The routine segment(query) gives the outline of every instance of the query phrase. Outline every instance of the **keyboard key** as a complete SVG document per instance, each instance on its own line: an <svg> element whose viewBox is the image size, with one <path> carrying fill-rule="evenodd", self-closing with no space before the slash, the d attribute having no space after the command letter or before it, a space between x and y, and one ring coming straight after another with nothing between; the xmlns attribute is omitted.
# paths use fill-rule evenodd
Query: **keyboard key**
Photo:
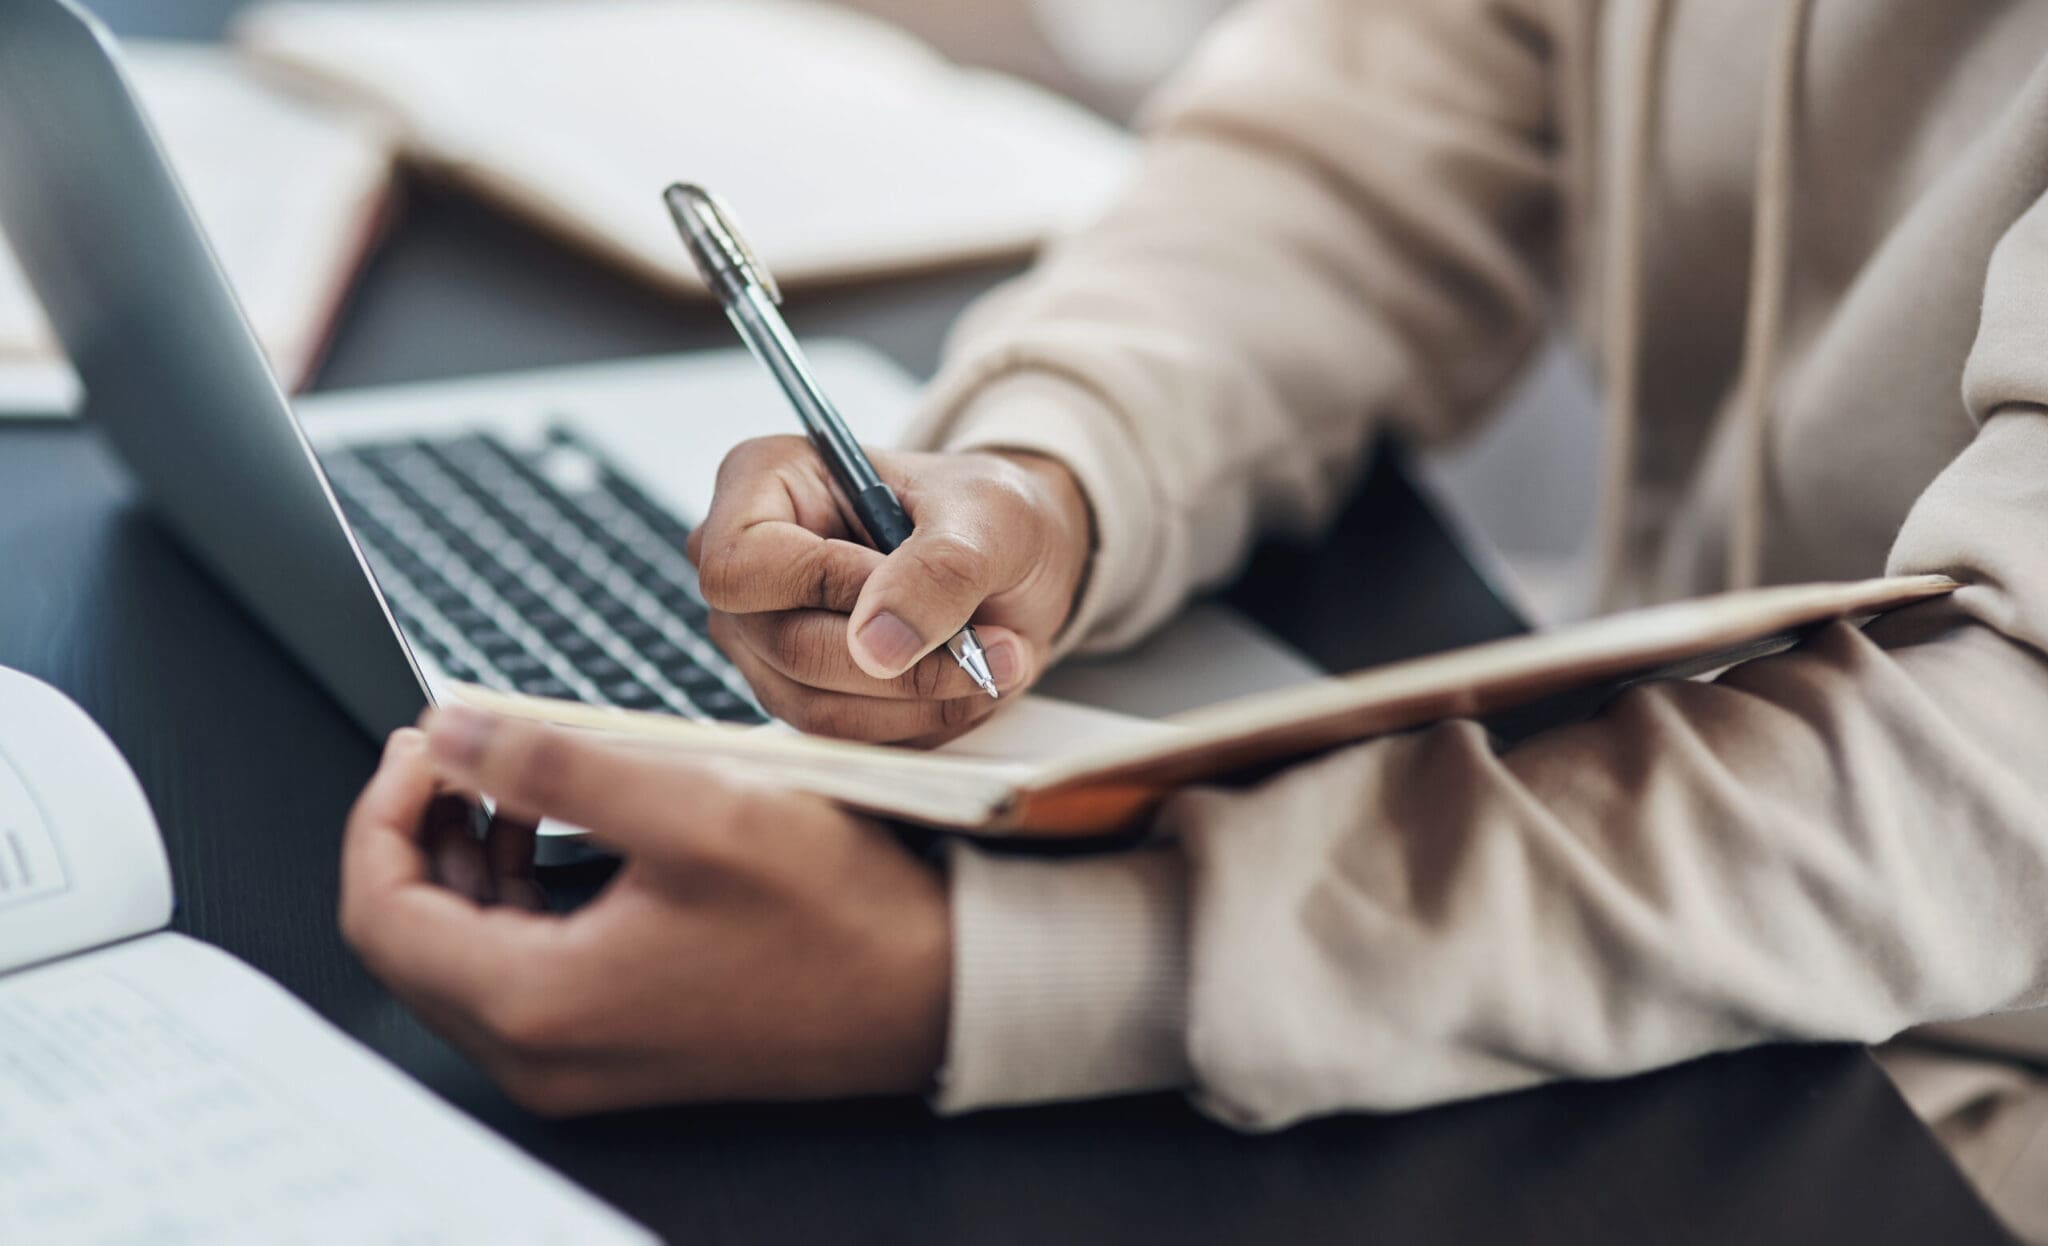
<svg viewBox="0 0 2048 1246"><path fill-rule="evenodd" d="M487 656L494 658L521 653L525 650L520 641L494 624L487 623L468 632L466 638L472 645Z"/></svg>
<svg viewBox="0 0 2048 1246"><path fill-rule="evenodd" d="M543 605L532 610L520 612L520 617L529 626L552 641L556 641L579 634L582 630L575 622L551 606Z"/></svg>
<svg viewBox="0 0 2048 1246"><path fill-rule="evenodd" d="M665 640L657 640L639 648L638 652L665 675L674 670L692 671L701 669L682 649Z"/></svg>
<svg viewBox="0 0 2048 1246"><path fill-rule="evenodd" d="M631 672L619 661L608 654L600 652L577 660L573 663L577 671L597 683L602 684L625 680L631 677Z"/></svg>
<svg viewBox="0 0 2048 1246"><path fill-rule="evenodd" d="M726 689L720 689L709 691L693 698L694 702L707 713L719 718L728 718L739 712L750 708L741 698Z"/></svg>
<svg viewBox="0 0 2048 1246"><path fill-rule="evenodd" d="M515 684L524 679L534 678L551 673L547 664L530 652L521 651L494 657L494 664L500 672L511 678Z"/></svg>
<svg viewBox="0 0 2048 1246"><path fill-rule="evenodd" d="M544 672L513 683L516 690L528 695L568 700L577 699L575 690L552 673Z"/></svg>
<svg viewBox="0 0 2048 1246"><path fill-rule="evenodd" d="M466 600L441 610L444 621L466 635L473 632L491 623L489 617Z"/></svg>
<svg viewBox="0 0 2048 1246"><path fill-rule="evenodd" d="M713 691L726 689L726 683L712 672L686 658L688 664L662 668L664 675L694 699Z"/></svg>
<svg viewBox="0 0 2048 1246"><path fill-rule="evenodd" d="M604 655L604 650L598 641L579 628L557 635L551 635L550 639L557 650L574 661L593 660Z"/></svg>
<svg viewBox="0 0 2048 1246"><path fill-rule="evenodd" d="M627 679L608 683L602 686L601 691L608 702L624 708L648 710L662 708L665 704L665 698L659 693L636 680Z"/></svg>
<svg viewBox="0 0 2048 1246"><path fill-rule="evenodd" d="M538 611L548 608L543 596L523 581L515 581L497 588L502 598L517 612L523 617L527 617Z"/></svg>
<svg viewBox="0 0 2048 1246"><path fill-rule="evenodd" d="M549 447L531 456L484 434L361 446L326 455L340 502L394 603L407 602L401 624L422 653L453 675L540 695L705 715L736 722L765 722L757 707L735 690L745 684L716 650L676 644L683 628L704 635L710 614L692 588L694 575L681 554L690 529L612 468L569 429L548 431ZM455 636L490 665L480 672L453 657Z"/></svg>
<svg viewBox="0 0 2048 1246"><path fill-rule="evenodd" d="M644 655L653 644L662 643L662 630L635 614L622 619L609 619L618 635L624 639L638 652Z"/></svg>

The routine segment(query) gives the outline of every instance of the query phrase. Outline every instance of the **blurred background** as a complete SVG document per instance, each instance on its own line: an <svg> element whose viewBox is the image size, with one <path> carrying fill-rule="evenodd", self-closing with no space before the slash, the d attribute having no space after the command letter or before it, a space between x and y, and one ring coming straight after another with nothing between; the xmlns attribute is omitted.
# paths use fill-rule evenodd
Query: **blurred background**
<svg viewBox="0 0 2048 1246"><path fill-rule="evenodd" d="M912 30L955 59L1012 72L1056 88L1112 116L1127 120L1146 90L1173 67L1231 0L956 0L826 0L877 15ZM139 35L182 33L194 29L195 13L223 27L246 0L87 0L88 7L116 21L121 29Z"/></svg>
<svg viewBox="0 0 2048 1246"><path fill-rule="evenodd" d="M1581 551L1593 517L1598 471L1598 418L1585 368L1570 351L1555 346L1542 357L1507 402L1505 411L1467 444L1437 449L1426 456L1428 478L1476 547L1498 559L1497 573L1538 620L1555 621L1577 615L1586 596ZM1130 123L1143 99L1180 62L1232 0L831 0L891 21L917 34L954 60L1009 72L1056 90L1121 123ZM86 0L89 5L136 35L192 30L196 14L223 26L246 0Z"/></svg>

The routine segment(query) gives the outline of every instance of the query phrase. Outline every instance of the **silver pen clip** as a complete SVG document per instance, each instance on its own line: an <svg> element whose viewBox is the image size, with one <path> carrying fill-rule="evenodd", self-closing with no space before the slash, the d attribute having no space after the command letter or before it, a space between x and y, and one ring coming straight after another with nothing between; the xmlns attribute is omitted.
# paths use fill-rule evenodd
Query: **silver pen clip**
<svg viewBox="0 0 2048 1246"><path fill-rule="evenodd" d="M723 299L737 296L750 286L761 290L772 304L779 305L783 302L781 291L746 239L730 209L712 192L691 183L676 183L663 192L665 200L704 282Z"/></svg>

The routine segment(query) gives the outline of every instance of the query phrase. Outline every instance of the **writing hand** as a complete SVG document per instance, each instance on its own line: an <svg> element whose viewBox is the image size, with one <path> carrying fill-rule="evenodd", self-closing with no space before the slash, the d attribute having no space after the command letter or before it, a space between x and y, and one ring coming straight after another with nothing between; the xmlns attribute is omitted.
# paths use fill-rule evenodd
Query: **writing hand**
<svg viewBox="0 0 2048 1246"><path fill-rule="evenodd" d="M965 731L996 708L941 646L972 619L998 686L1007 696L1035 682L1070 611L1089 556L1091 520L1072 474L1052 459L1032 455L875 453L872 460L917 524L912 537L887 558L867 546L817 453L800 437L774 437L743 443L722 464L711 512L692 536L690 551L712 614L711 635L742 671L769 712L809 732L877 742L936 743Z"/></svg>

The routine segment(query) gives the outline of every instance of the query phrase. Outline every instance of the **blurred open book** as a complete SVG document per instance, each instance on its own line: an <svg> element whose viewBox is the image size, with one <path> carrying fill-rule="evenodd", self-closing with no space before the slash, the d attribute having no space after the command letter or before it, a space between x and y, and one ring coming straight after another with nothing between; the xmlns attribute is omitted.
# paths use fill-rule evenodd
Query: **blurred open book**
<svg viewBox="0 0 2048 1246"><path fill-rule="evenodd" d="M784 284L876 274L1021 253L1099 211L1128 172L1135 152L1131 136L1067 100L1007 77L960 68L893 26L830 5L799 0L520 0L385 3L333 0L261 6L237 25L235 38L248 54L383 113L403 136L409 158L661 285L694 291L700 287L660 199L660 189L679 178L709 185L735 206L764 261Z"/></svg>
<svg viewBox="0 0 2048 1246"><path fill-rule="evenodd" d="M1696 675L1791 643L1801 631L1832 619L1865 617L1950 592L1956 584L1942 577L1911 577L1851 583L1786 586L1710 597L1625 613L1562 629L1485 644L1238 699L1160 721L1140 720L1029 696L999 711L990 722L940 750L924 752L812 738L777 727L745 728L463 687L460 697L484 709L676 748L725 770L751 770L781 784L830 798L853 808L938 828L997 835L1082 836L1128 829L1180 786L1244 776L1279 763L1449 718L1491 715L1564 693L1652 675Z"/></svg>
<svg viewBox="0 0 2048 1246"><path fill-rule="evenodd" d="M364 117L310 104L267 82L225 52L196 45L134 41L123 43L124 60L174 167L282 383L295 389L310 382L354 275L372 246L390 191L395 145L381 126ZM21 273L0 238L0 412L54 414L72 409L78 384Z"/></svg>

